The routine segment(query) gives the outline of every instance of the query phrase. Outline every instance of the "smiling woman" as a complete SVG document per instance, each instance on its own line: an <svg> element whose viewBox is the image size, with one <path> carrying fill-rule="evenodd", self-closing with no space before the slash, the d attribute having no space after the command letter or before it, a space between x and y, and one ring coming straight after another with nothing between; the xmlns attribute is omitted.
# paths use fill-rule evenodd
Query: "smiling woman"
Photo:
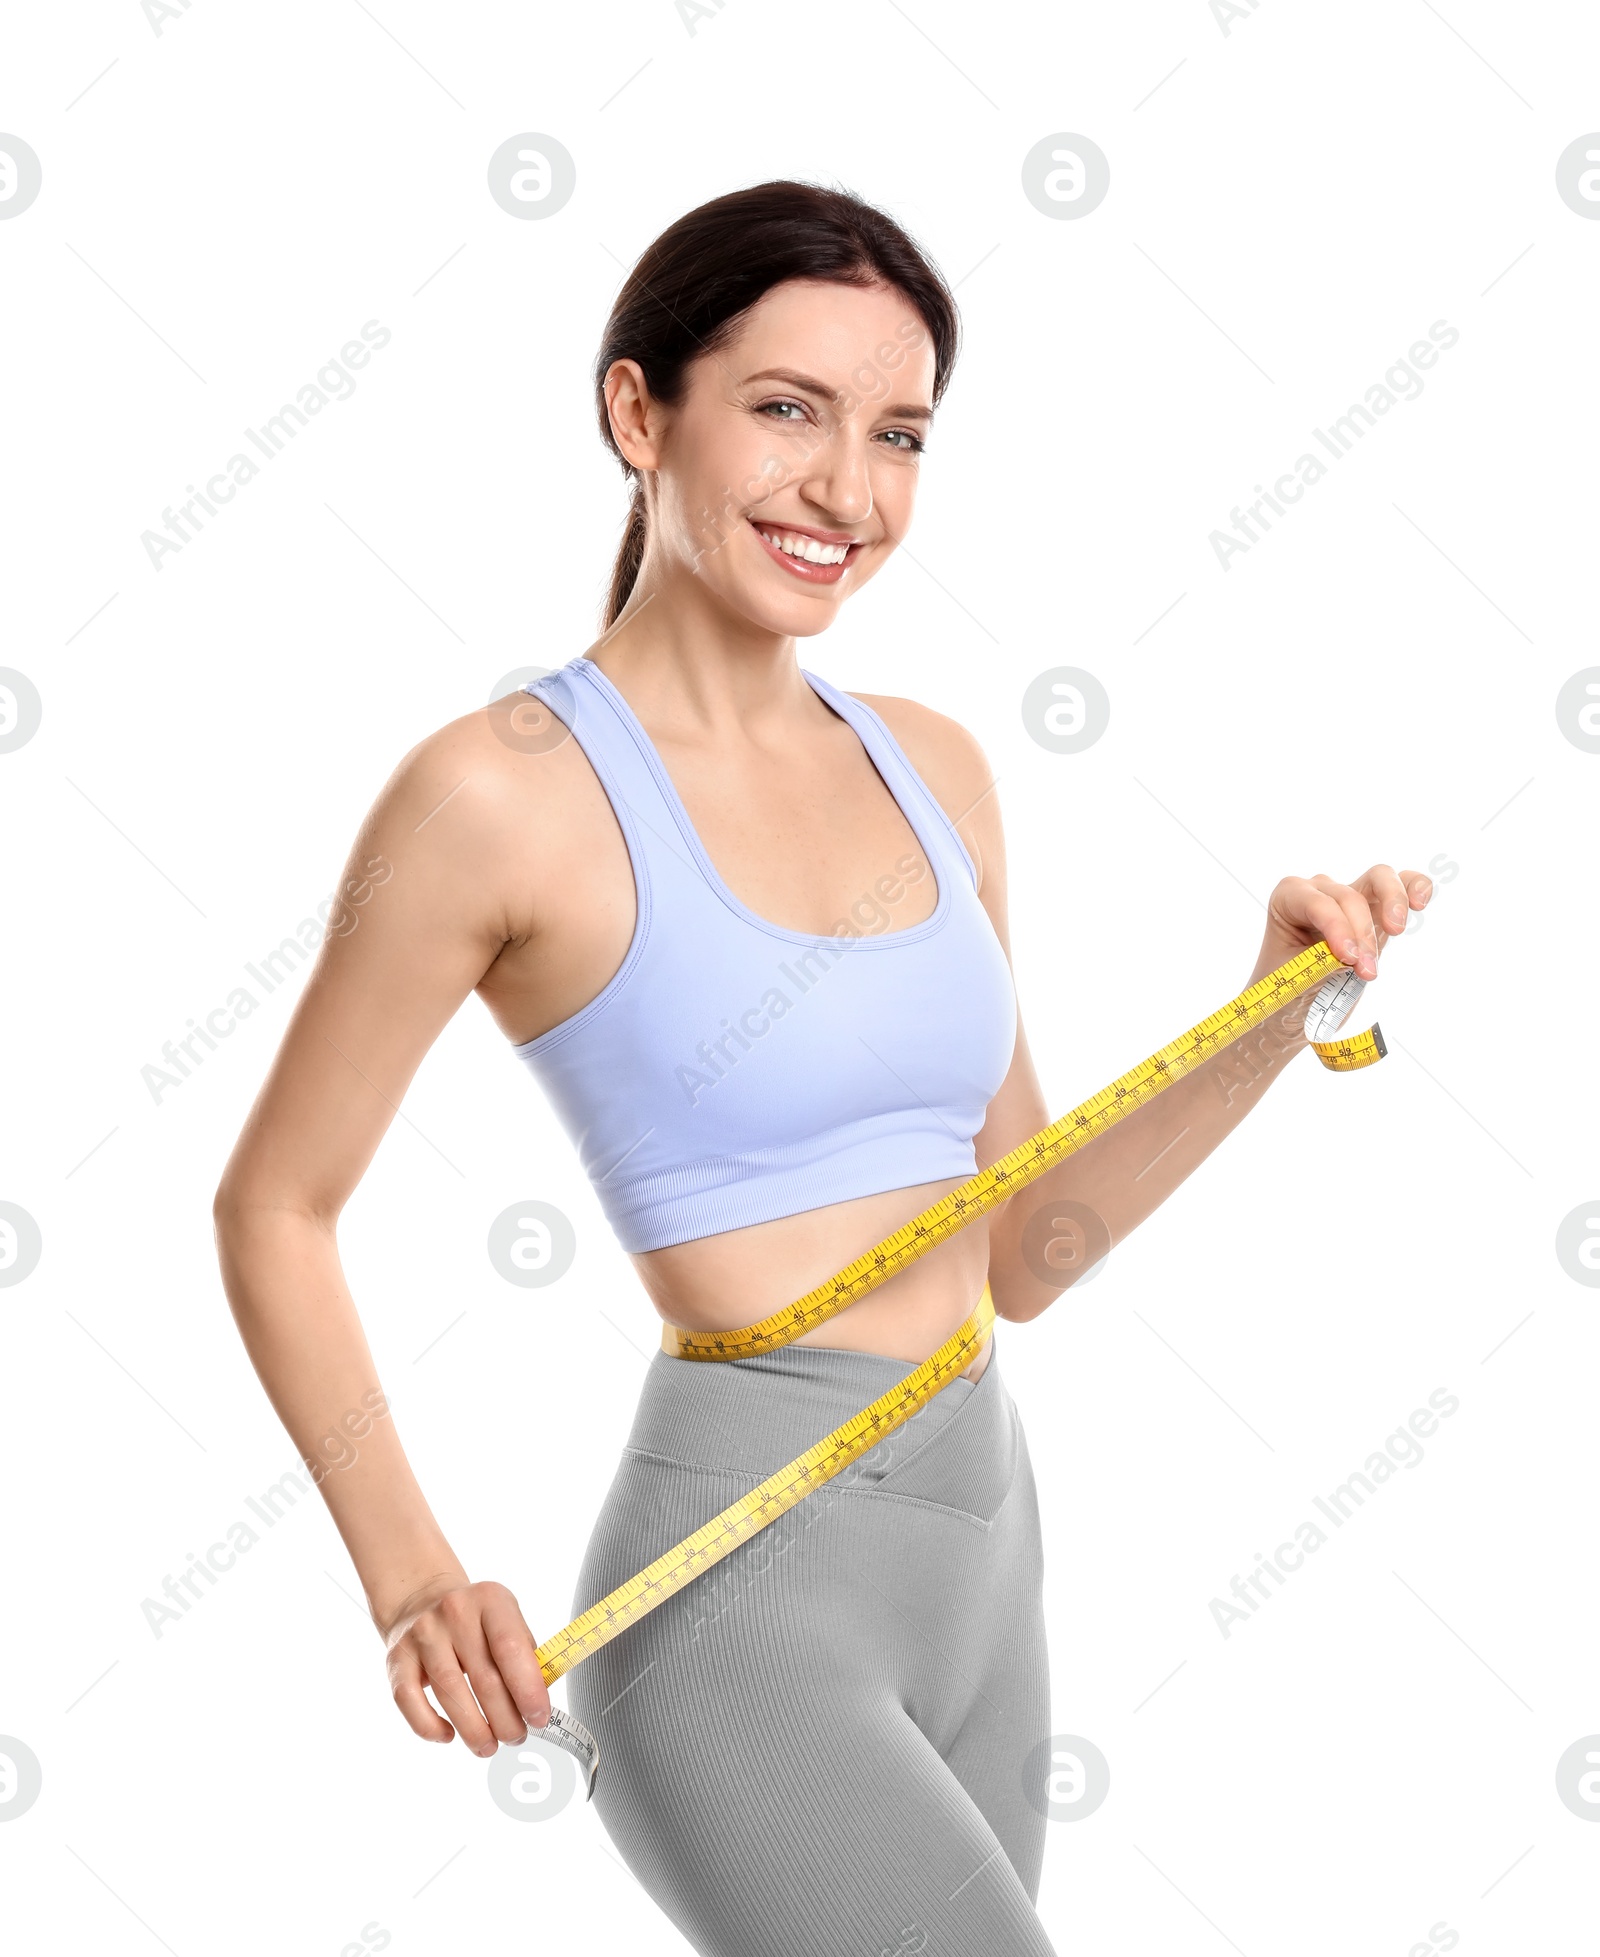
<svg viewBox="0 0 1600 1957"><path fill-rule="evenodd" d="M908 353L928 343L928 330L919 318L902 319L892 340L885 342L853 370L844 386L831 390L818 378L782 369L749 378L786 381L827 408L836 419L854 416L888 389L888 375L905 364ZM788 555L804 557L810 563L844 563L858 544L846 534L763 526L757 521L758 532ZM763 463L762 471L740 485L740 495L747 500L768 495L785 484L796 467L804 464L826 435L817 427L809 441L800 441L784 458L772 457ZM720 525L740 520L738 497L728 488L715 511L703 512L716 549L727 541ZM885 407L884 414L913 422L926 430L932 419L930 411L911 402ZM808 425L797 402L776 401L764 407L763 412L796 422L802 435ZM926 437L902 432L910 454L926 452ZM630 513L630 536L633 531L637 509Z"/></svg>
<svg viewBox="0 0 1600 1957"><path fill-rule="evenodd" d="M661 409L680 408L692 381L710 364L724 405L746 420L746 440L721 442L703 452L702 499L654 509L656 534L681 523L691 532L690 562L698 568L736 532L754 529L761 546L802 584L837 586L851 567L858 585L879 566L859 564L873 542L846 525L819 525L814 510L773 510L770 525L756 518L854 423L869 420L873 442L914 470L956 357L960 323L944 280L897 224L861 201L800 183L775 183L703 206L668 229L643 254L617 298L594 368L600 432L630 478L634 491L602 623L610 628L621 615L640 572L652 509L662 490L623 423L642 396ZM845 319L838 303L848 290L874 299ZM724 356L737 336L744 355L736 372ZM799 362L782 357L793 347L805 350Z"/></svg>
<svg viewBox="0 0 1600 1957"><path fill-rule="evenodd" d="M650 1608L546 1675L536 1639L506 1586L468 1576L415 1483L391 1419L322 1491L361 1575L399 1709L417 1735L491 1756L549 1721L549 1679L570 1673L571 1711L600 1741L596 1807L623 1859L696 1950L718 1957L822 1957L894 1947L1049 1957L1037 1909L1052 1765L1039 1514L1027 1442L989 1328L1033 1319L1083 1273L1030 1256L1030 1213L1092 1214L1108 1248L1151 1213L1259 1101L1193 1071L1034 1181L1028 1208L1001 1203L886 1276L844 1311L785 1313L974 1175L1020 1149L1048 1120L1011 983L1004 840L989 763L962 725L911 700L853 694L800 664L798 653L891 558L911 524L920 470L959 340L955 306L940 274L892 218L846 192L781 181L719 197L668 226L622 284L593 370L599 428L630 483L630 507L596 642L523 690L428 735L400 763L357 836L350 871L379 856L395 873L352 933L330 933L216 1197L223 1276L253 1360L303 1452L378 1379L335 1252L335 1226L426 1052L475 989L571 1135L600 1205L665 1325L575 1587L576 1619L878 1401L918 1410L868 1442L821 1509L807 1468L804 1529L740 1540L718 1567L736 1602L712 1611L700 1577L678 1590L647 1578ZM1274 889L1256 979L1320 938L1364 978L1427 884L1379 864L1356 887L1289 877ZM1244 1040L1217 1053L1214 1072L1238 1079ZM931 1398L905 1385L942 1351Z"/></svg>

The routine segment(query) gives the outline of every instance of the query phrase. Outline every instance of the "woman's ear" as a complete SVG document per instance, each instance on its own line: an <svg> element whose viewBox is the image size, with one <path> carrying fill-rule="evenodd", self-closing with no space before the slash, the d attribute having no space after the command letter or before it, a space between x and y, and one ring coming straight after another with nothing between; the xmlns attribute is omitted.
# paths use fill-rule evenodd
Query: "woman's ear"
<svg viewBox="0 0 1600 1957"><path fill-rule="evenodd" d="M658 444L660 408L651 395L641 365L630 358L613 361L604 379L603 390L613 436L625 460L639 471L653 470L659 466Z"/></svg>

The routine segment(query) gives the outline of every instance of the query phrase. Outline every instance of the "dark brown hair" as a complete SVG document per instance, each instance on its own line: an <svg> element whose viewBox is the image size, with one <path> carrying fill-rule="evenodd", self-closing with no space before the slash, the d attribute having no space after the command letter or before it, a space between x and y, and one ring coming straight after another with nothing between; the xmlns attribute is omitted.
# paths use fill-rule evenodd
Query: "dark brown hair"
<svg viewBox="0 0 1600 1957"><path fill-rule="evenodd" d="M792 278L857 286L885 283L905 294L930 332L935 358L934 403L943 395L956 356L960 323L953 295L939 271L898 222L851 192L779 179L715 198L680 217L650 244L627 277L609 316L593 371L600 432L632 481L630 508L603 615L605 629L615 623L636 581L646 545L646 509L637 471L621 454L613 435L604 397L604 376L618 358L638 361L653 396L669 405L681 398L689 363L699 355L716 351L736 334L742 315L773 287Z"/></svg>

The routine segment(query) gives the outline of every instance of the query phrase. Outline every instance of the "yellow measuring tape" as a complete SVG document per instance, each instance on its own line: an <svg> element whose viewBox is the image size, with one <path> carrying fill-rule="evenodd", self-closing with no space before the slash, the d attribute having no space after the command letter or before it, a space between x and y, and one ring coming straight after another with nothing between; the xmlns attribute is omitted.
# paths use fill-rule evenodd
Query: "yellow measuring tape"
<svg viewBox="0 0 1600 1957"><path fill-rule="evenodd" d="M929 1207L825 1283L755 1325L710 1333L664 1326L663 1351L686 1360L724 1361L775 1350L822 1324L1094 1139L1220 1050L1247 1034L1315 983L1321 986L1305 1017L1308 1042L1324 1066L1340 1072L1366 1067L1385 1056L1386 1049L1377 1025L1351 1038L1319 1041L1310 1035L1342 1025L1365 987L1319 940L1108 1086ZM995 1316L987 1282L977 1306L950 1339L895 1387L735 1502L536 1648L546 1684L553 1682L797 1504L914 1415L973 1361L989 1335ZM581 1724L556 1707L540 1735L585 1760L592 1795L599 1749Z"/></svg>

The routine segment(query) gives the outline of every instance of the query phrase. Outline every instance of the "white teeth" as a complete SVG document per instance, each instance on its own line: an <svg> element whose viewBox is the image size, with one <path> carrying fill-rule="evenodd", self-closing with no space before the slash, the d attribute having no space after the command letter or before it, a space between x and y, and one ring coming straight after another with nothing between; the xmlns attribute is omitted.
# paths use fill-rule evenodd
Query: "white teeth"
<svg viewBox="0 0 1600 1957"><path fill-rule="evenodd" d="M824 544L815 539L794 532L770 529L757 525L758 531L765 539L787 554L815 564L828 565L843 563L849 552L849 545Z"/></svg>

